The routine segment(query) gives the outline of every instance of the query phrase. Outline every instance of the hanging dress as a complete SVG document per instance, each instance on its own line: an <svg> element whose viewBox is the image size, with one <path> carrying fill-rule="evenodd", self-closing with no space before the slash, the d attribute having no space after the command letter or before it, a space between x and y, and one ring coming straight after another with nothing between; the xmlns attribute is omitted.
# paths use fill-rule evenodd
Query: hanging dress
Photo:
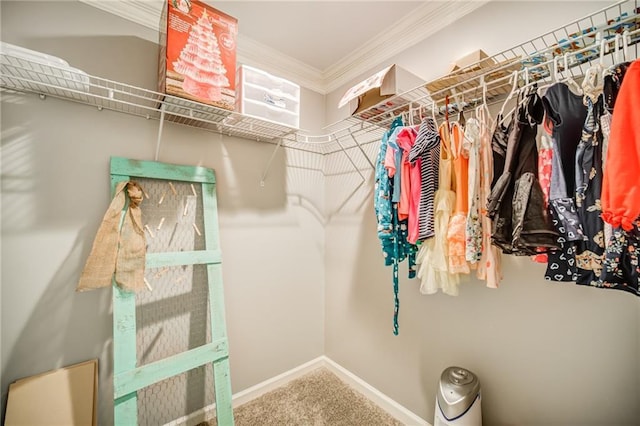
<svg viewBox="0 0 640 426"><path fill-rule="evenodd" d="M476 271L477 278L486 282L486 286L490 288L498 288L500 282L502 278L501 265L501 252L491 241L492 222L487 213L485 206L491 190L494 169L493 160L494 151L492 147L492 127L491 118L486 108L481 108L478 113L478 117L480 125L479 139L480 147L480 210L482 226L482 255Z"/></svg>
<svg viewBox="0 0 640 426"><path fill-rule="evenodd" d="M455 209L449 221L447 236L449 248L449 271L453 273L459 273L470 274L470 269L466 259L466 221L468 210L468 171L469 163L468 152L463 148L464 136L463 130L459 123L455 122L451 124L451 148L453 155L453 160L455 180L455 190L456 198Z"/></svg>
<svg viewBox="0 0 640 426"><path fill-rule="evenodd" d="M575 254L577 270L577 284L598 286L604 258L604 223L601 217L602 210L600 197L602 186L602 134L600 130L599 121L603 105L601 96L595 105L590 96L585 96L587 107L587 117L584 124L581 140L577 148L575 162L575 198L578 217L582 225L585 238L577 241Z"/></svg>
<svg viewBox="0 0 640 426"><path fill-rule="evenodd" d="M434 203L435 209L434 226L435 230L434 237L427 240L420 246L416 260L419 265L417 274L421 281L420 291L424 294L434 294L440 289L446 294L454 296L458 295L459 278L458 274L450 273L449 269L447 233L449 221L455 205L456 195L452 189L454 180L453 160L450 141L450 133L447 123L443 123L439 128L441 144L439 163L439 185L435 195Z"/></svg>
<svg viewBox="0 0 640 426"><path fill-rule="evenodd" d="M516 109L511 119L516 121L509 135L504 172L496 183L488 200L488 213L493 221L492 241L506 253L520 255L532 255L538 253L538 246L548 249L558 247L556 240L558 234L552 229L551 221L544 206L544 198L538 181L537 164L537 147L536 142L537 126L542 122L543 112L541 101L534 86L528 90L522 103Z"/></svg>
<svg viewBox="0 0 640 426"><path fill-rule="evenodd" d="M482 233L481 208L480 195L481 197L481 177L480 140L480 124L478 120L474 118L470 118L466 123L465 127L464 138L465 151L468 152L468 211L466 219L465 238L466 238L465 251L465 257L467 262L474 266L481 260L482 254Z"/></svg>

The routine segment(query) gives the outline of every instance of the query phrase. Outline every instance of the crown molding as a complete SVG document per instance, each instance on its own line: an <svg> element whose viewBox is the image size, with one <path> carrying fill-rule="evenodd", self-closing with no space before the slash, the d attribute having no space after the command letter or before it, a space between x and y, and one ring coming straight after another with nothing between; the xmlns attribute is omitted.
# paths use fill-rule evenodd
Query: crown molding
<svg viewBox="0 0 640 426"><path fill-rule="evenodd" d="M81 2L121 17L144 26L153 30L158 31L163 4L165 0L111 0L107 1L101 0L78 0Z"/></svg>
<svg viewBox="0 0 640 426"><path fill-rule="evenodd" d="M491 0L481 0L479 1L459 1L445 2L441 1L427 2L394 24L380 31L378 35L364 45L353 51L324 71L323 76L327 93L337 89L351 80L386 61L401 52L424 40L455 21L489 2Z"/></svg>
<svg viewBox="0 0 640 426"><path fill-rule="evenodd" d="M271 47L263 44L251 38L238 34L238 45L237 58L238 62L264 70L280 77L288 79L301 86L326 95L326 81L324 80L322 71L290 56L286 55Z"/></svg>
<svg viewBox="0 0 640 426"><path fill-rule="evenodd" d="M324 95L338 88L421 41L491 0L476 0L474 1L428 1L400 20L401 25L394 23L381 30L377 36L323 71L282 53L273 48L248 37L238 34L237 62L257 67L290 80L304 87ZM78 0L83 3L113 14L153 30L158 30L164 0Z"/></svg>

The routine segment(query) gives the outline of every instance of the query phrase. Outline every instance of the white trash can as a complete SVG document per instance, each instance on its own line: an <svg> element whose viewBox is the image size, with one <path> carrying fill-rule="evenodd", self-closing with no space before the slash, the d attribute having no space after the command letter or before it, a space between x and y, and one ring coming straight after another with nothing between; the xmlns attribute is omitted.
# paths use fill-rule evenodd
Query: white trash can
<svg viewBox="0 0 640 426"><path fill-rule="evenodd" d="M449 367L444 370L440 379L436 400L434 426L480 426L482 425L480 384L478 378L470 371L460 367Z"/></svg>

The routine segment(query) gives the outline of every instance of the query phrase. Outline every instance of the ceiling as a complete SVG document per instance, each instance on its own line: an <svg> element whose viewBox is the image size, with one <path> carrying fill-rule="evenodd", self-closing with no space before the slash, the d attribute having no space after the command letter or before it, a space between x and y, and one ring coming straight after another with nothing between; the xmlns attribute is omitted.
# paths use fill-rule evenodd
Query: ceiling
<svg viewBox="0 0 640 426"><path fill-rule="evenodd" d="M238 19L239 26L238 47L238 62L255 66L292 80L303 86L321 93L328 93L415 44L486 3L489 0L463 1L370 1L300 0L296 1L242 0L205 0L204 2ZM80 1L156 30L165 0L80 0Z"/></svg>

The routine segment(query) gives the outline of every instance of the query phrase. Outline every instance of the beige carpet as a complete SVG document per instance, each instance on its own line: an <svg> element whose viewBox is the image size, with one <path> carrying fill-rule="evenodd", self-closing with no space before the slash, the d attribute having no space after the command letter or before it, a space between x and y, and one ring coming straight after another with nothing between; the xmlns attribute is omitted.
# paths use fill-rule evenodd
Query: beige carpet
<svg viewBox="0 0 640 426"><path fill-rule="evenodd" d="M325 425L364 426L392 426L403 425L383 410L347 385L332 373L323 368L321 368L268 393L256 399L237 407L234 411L235 425L240 426L275 426L304 425L321 426ZM215 418L197 426L216 426Z"/></svg>

